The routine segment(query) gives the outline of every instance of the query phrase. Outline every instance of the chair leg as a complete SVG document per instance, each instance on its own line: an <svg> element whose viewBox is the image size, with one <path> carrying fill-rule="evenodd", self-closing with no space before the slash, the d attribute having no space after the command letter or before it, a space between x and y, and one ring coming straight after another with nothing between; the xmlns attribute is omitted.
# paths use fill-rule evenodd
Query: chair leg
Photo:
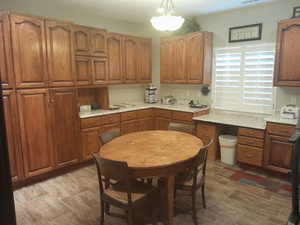
<svg viewBox="0 0 300 225"><path fill-rule="evenodd" d="M101 210L100 221L100 225L103 225L104 223L104 218L105 214L103 213L105 212L104 209L105 211L104 206L105 208L103 201L101 201Z"/></svg>
<svg viewBox="0 0 300 225"><path fill-rule="evenodd" d="M129 208L131 209L128 209L127 214L127 219L128 223L126 224L131 225L133 225L133 209Z"/></svg>
<svg viewBox="0 0 300 225"><path fill-rule="evenodd" d="M206 209L206 205L205 190L205 185L202 185L201 189L201 193L202 197L203 208Z"/></svg>
<svg viewBox="0 0 300 225"><path fill-rule="evenodd" d="M110 207L109 203L105 203L105 213L108 215L110 215Z"/></svg>
<svg viewBox="0 0 300 225"><path fill-rule="evenodd" d="M193 191L192 194L192 214L193 220L195 225L198 225L197 216L196 201L196 191Z"/></svg>

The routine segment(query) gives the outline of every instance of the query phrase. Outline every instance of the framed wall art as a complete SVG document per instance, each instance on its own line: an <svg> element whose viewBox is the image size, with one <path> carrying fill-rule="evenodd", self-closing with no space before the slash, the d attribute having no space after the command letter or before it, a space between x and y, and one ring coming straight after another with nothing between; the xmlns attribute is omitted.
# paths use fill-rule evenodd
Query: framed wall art
<svg viewBox="0 0 300 225"><path fill-rule="evenodd" d="M233 27L229 28L229 41L230 43L234 42L253 41L257 40L261 40L262 36L262 23L258 23L258 24L247 25L245 26Z"/></svg>

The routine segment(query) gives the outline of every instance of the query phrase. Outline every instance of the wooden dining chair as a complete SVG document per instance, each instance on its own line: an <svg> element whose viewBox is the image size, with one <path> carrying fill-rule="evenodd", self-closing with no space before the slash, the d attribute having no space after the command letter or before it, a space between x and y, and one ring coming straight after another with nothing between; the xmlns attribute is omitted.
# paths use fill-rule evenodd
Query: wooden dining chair
<svg viewBox="0 0 300 225"><path fill-rule="evenodd" d="M115 161L106 159L100 157L96 154L92 154L95 161L97 168L100 190L101 212L100 224L103 225L104 221L105 211L105 204L113 205L117 207L121 208L125 210L127 215L127 225L133 225L134 210L143 204L149 204L152 208L152 224L157 225L158 214L159 210L159 205L160 193L158 189L149 184L146 184L133 179L131 172L126 162ZM112 179L118 182L114 184L106 181Z"/></svg>
<svg viewBox="0 0 300 225"><path fill-rule="evenodd" d="M195 125L193 124L187 124L174 122L170 122L168 128L168 130L171 130L183 132L195 135L196 131Z"/></svg>
<svg viewBox="0 0 300 225"><path fill-rule="evenodd" d="M206 142L206 145L202 147L196 157L191 166L185 171L176 176L175 185L175 198L176 196L176 191L178 190L185 191L186 193L192 197L192 212L193 220L195 225L198 225L196 212L196 195L197 191L201 188L201 192L203 208L206 208L205 189L205 182L206 170L207 158L208 150L211 145L213 142L213 140L209 140L211 141Z"/></svg>
<svg viewBox="0 0 300 225"><path fill-rule="evenodd" d="M107 143L115 138L120 136L121 134L121 132L119 128L114 128L112 129L107 131L100 134L99 137L102 145Z"/></svg>

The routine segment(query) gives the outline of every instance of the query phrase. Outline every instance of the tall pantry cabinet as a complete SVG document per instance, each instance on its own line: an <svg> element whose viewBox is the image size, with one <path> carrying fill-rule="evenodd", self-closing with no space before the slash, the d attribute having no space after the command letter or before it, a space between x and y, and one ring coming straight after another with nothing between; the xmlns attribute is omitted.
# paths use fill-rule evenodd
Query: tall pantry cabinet
<svg viewBox="0 0 300 225"><path fill-rule="evenodd" d="M5 116L7 127L11 170L14 182L44 174L58 168L77 163L80 159L79 138L77 95L75 88L75 77L73 37L73 31L72 24L64 22L17 14L0 13L0 71L2 87L6 90L2 99L5 106Z"/></svg>

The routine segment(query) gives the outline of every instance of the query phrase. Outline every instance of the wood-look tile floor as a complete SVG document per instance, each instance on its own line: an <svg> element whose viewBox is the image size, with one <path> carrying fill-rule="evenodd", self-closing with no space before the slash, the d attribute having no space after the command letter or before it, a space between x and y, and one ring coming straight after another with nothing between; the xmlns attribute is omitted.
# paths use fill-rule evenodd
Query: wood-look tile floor
<svg viewBox="0 0 300 225"><path fill-rule="evenodd" d="M98 184L96 170L95 166L89 166L64 175L41 182L31 186L25 187L14 192L18 225L94 225L99 224L99 199ZM224 176L225 171L219 163L209 162L207 169L207 184L206 188L207 204L207 209L202 209L201 198L199 195L198 208L198 215L199 225L285 225L290 211L290 197L282 195L257 187L239 183L231 180ZM193 225L190 212L185 214L178 214L174 219L176 225ZM123 220L106 215L105 220L105 225L120 225L127 224ZM190 207L190 200L186 197L180 197L175 201L178 208L186 209Z"/></svg>

